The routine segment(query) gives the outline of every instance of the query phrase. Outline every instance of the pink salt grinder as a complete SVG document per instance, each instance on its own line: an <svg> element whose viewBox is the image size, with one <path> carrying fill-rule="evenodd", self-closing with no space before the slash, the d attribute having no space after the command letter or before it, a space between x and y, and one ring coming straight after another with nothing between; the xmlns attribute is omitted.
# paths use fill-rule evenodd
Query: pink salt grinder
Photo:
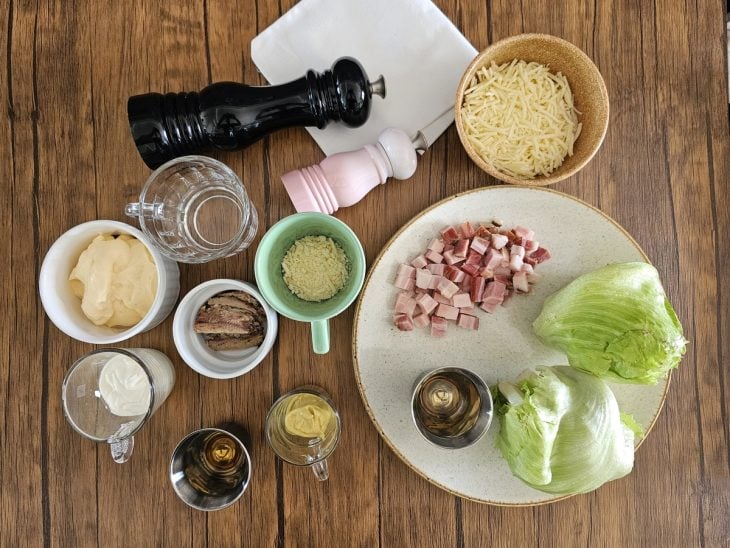
<svg viewBox="0 0 730 548"><path fill-rule="evenodd" d="M358 202L371 190L379 184L384 184L390 176L400 180L409 178L414 174L417 164L417 154L412 141L404 131L394 128L388 128L381 133L376 143L357 150L335 154L324 159L321 163L286 173L281 178L297 212L317 212L332 214L340 208L350 206Z"/></svg>

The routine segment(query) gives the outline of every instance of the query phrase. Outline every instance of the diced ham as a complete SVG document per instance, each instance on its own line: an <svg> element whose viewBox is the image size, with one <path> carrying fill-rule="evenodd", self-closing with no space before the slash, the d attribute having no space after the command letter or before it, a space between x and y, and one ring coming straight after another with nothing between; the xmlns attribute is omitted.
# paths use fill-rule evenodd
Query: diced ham
<svg viewBox="0 0 730 548"><path fill-rule="evenodd" d="M478 237L485 238L489 238L491 237L491 233L488 227L484 226L485 225L480 225L475 231L474 235Z"/></svg>
<svg viewBox="0 0 730 548"><path fill-rule="evenodd" d="M507 302L512 298L514 291L510 289L506 289L505 292L502 304L502 306L506 306Z"/></svg>
<svg viewBox="0 0 730 548"><path fill-rule="evenodd" d="M444 303L440 303L434 315L450 320L455 320L458 318L459 312L458 308Z"/></svg>
<svg viewBox="0 0 730 548"><path fill-rule="evenodd" d="M433 299L438 303L442 303L451 305L453 303L452 302L451 298L444 297L444 296L437 292L434 292L432 296Z"/></svg>
<svg viewBox="0 0 730 548"><path fill-rule="evenodd" d="M470 247L474 251L482 256L486 252L489 247L489 242L490 241L478 236L475 236L472 241Z"/></svg>
<svg viewBox="0 0 730 548"><path fill-rule="evenodd" d="M446 319L436 316L431 316L431 336L437 337L441 337L445 336L448 327L448 323Z"/></svg>
<svg viewBox="0 0 730 548"><path fill-rule="evenodd" d="M464 258L456 257L452 249L448 251L444 251L443 257L447 265L455 265L464 261Z"/></svg>
<svg viewBox="0 0 730 548"><path fill-rule="evenodd" d="M404 264L400 264L398 268L396 276L405 276L409 277L414 278L416 274L415 273L416 269L414 267Z"/></svg>
<svg viewBox="0 0 730 548"><path fill-rule="evenodd" d="M448 226L441 231L442 238L445 243L451 243L459 239L458 233L454 227Z"/></svg>
<svg viewBox="0 0 730 548"><path fill-rule="evenodd" d="M424 255L419 255L419 256L413 259L410 264L415 269L423 268L424 267L428 264Z"/></svg>
<svg viewBox="0 0 730 548"><path fill-rule="evenodd" d="M429 283L428 289L432 290L436 290L438 286L442 279L445 279L441 276L435 275L432 275L432 276Z"/></svg>
<svg viewBox="0 0 730 548"><path fill-rule="evenodd" d="M436 289L441 295L447 298L451 298L459 290L458 286L449 280L442 277Z"/></svg>
<svg viewBox="0 0 730 548"><path fill-rule="evenodd" d="M413 293L405 291L400 291L402 292L399 292L396 298L395 304L395 308L396 310L405 303L408 299L413 297Z"/></svg>
<svg viewBox="0 0 730 548"><path fill-rule="evenodd" d="M410 291L414 289L415 285L415 279L405 276L396 276L394 283L396 287L403 290Z"/></svg>
<svg viewBox="0 0 730 548"><path fill-rule="evenodd" d="M437 264L443 262L443 256L439 253L432 250L428 250L424 255L427 260Z"/></svg>
<svg viewBox="0 0 730 548"><path fill-rule="evenodd" d="M425 293L416 298L415 300L418 307L424 314L429 315L435 310L439 303L430 295Z"/></svg>
<svg viewBox="0 0 730 548"><path fill-rule="evenodd" d="M510 280L509 274L495 274L493 281L497 281L504 284L505 286L509 284Z"/></svg>
<svg viewBox="0 0 730 548"><path fill-rule="evenodd" d="M459 283L459 288L461 292L469 293L470 292L472 276L467 273L465 273L464 278L460 284Z"/></svg>
<svg viewBox="0 0 730 548"><path fill-rule="evenodd" d="M498 266L494 271L495 276L498 275L502 275L509 276L511 273L511 269L507 266Z"/></svg>
<svg viewBox="0 0 730 548"><path fill-rule="evenodd" d="M518 272L520 271L523 264L523 260L521 256L517 255L512 255L510 259L509 267L512 272Z"/></svg>
<svg viewBox="0 0 730 548"><path fill-rule="evenodd" d="M434 240L433 238L427 247L427 250L431 250L440 253L444 250L444 244L443 240L435 238Z"/></svg>
<svg viewBox="0 0 730 548"><path fill-rule="evenodd" d="M510 257L508 249L505 247L500 250L502 257L501 266L504 267L509 267Z"/></svg>
<svg viewBox="0 0 730 548"><path fill-rule="evenodd" d="M419 314L412 319L412 324L413 322L414 327L421 328L428 326L430 322L430 317L426 314Z"/></svg>
<svg viewBox="0 0 730 548"><path fill-rule="evenodd" d="M469 239L461 239L463 240L458 240L454 247L453 254L455 257L466 258L469 247Z"/></svg>
<svg viewBox="0 0 730 548"><path fill-rule="evenodd" d="M436 275L443 276L445 269L447 265L442 263L436 264L435 263L431 263L426 266L426 269L430 271L432 275Z"/></svg>
<svg viewBox="0 0 730 548"><path fill-rule="evenodd" d="M505 247L509 241L507 235L497 234L493 234L490 241L492 247L499 250Z"/></svg>
<svg viewBox="0 0 730 548"><path fill-rule="evenodd" d="M476 276L472 279L470 291L470 295L472 302L478 302L482 301L485 284L485 279L479 276Z"/></svg>
<svg viewBox="0 0 730 548"><path fill-rule="evenodd" d="M453 282L458 284L462 281L466 275L462 270L458 268L453 266L449 266L446 270L445 274L448 279Z"/></svg>
<svg viewBox="0 0 730 548"><path fill-rule="evenodd" d="M394 318L394 324L399 330L404 331L412 331L414 326L411 318L405 314L397 314Z"/></svg>
<svg viewBox="0 0 730 548"><path fill-rule="evenodd" d="M473 277L478 275L480 268L478 265L472 264L466 264L461 267L462 271L469 275Z"/></svg>
<svg viewBox="0 0 730 548"><path fill-rule="evenodd" d="M410 317L412 317L415 311L416 307L416 301L413 297L409 297L403 300L399 303L396 303L395 312L398 314L405 314Z"/></svg>
<svg viewBox="0 0 730 548"><path fill-rule="evenodd" d="M433 275L429 270L425 269L417 269L416 272L416 277L415 284L417 288L429 289L430 282Z"/></svg>
<svg viewBox="0 0 730 548"><path fill-rule="evenodd" d="M472 251L470 251L466 259L466 264L479 265L481 264L481 261L482 257L479 253Z"/></svg>
<svg viewBox="0 0 730 548"><path fill-rule="evenodd" d="M502 253L494 249L490 248L486 254L483 263L486 269L492 271L500 265L502 260Z"/></svg>
<svg viewBox="0 0 730 548"><path fill-rule="evenodd" d="M463 237L469 239L473 237L474 235L474 230L470 222L467 221L461 224L461 230Z"/></svg>
<svg viewBox="0 0 730 548"><path fill-rule="evenodd" d="M504 306L515 293L523 294L531 292L530 285L540 278L535 272L537 265L550 259L550 251L539 246L531 229L519 225L510 230L495 218L490 226L480 225L475 229L468 220L457 227L449 226L441 231L441 237L431 239L424 253L414 258L410 264L399 264L394 285L403 290L396 296L393 322L398 329L406 331L429 326L432 336L443 337L446 333L449 320L455 320L458 326L471 330L479 329L479 318L475 315L477 303L486 312L493 313L500 305Z"/></svg>
<svg viewBox="0 0 730 548"><path fill-rule="evenodd" d="M531 240L535 234L533 230L517 225L513 230L516 235L527 240Z"/></svg>
<svg viewBox="0 0 730 548"><path fill-rule="evenodd" d="M461 308L468 308L473 306L469 293L456 293L452 298L452 303L454 307Z"/></svg>
<svg viewBox="0 0 730 548"><path fill-rule="evenodd" d="M530 284L538 283L541 278L541 275L535 272L531 273L527 273L527 279Z"/></svg>
<svg viewBox="0 0 730 548"><path fill-rule="evenodd" d="M477 330L479 327L479 319L474 316L462 313L460 313L457 322L457 326L470 330Z"/></svg>
<svg viewBox="0 0 730 548"><path fill-rule="evenodd" d="M480 308L485 311L489 313L492 313L499 307L500 303L496 302L485 302L487 301L480 303Z"/></svg>
<svg viewBox="0 0 730 548"><path fill-rule="evenodd" d="M504 298L504 293L507 286L503 283L497 280L487 283L484 293L483 302L489 305L493 304L498 305L502 302Z"/></svg>
<svg viewBox="0 0 730 548"><path fill-rule="evenodd" d="M515 290L525 293L529 292L529 286L526 272L516 272L513 277L513 285Z"/></svg>
<svg viewBox="0 0 730 548"><path fill-rule="evenodd" d="M546 248L540 247L532 253L531 258L537 262L535 263L541 263L545 262L551 258L550 252Z"/></svg>

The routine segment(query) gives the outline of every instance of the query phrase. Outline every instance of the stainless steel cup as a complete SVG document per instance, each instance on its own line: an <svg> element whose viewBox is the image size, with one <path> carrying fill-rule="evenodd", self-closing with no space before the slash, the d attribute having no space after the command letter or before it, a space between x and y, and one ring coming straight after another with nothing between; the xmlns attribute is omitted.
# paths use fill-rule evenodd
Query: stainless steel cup
<svg viewBox="0 0 730 548"><path fill-rule="evenodd" d="M198 510L211 511L226 508L238 500L246 490L250 481L251 471L250 455L241 439L244 435L235 435L231 431L218 428L206 428L189 433L177 446L173 452L170 464L170 479L177 495L188 505Z"/></svg>
<svg viewBox="0 0 730 548"><path fill-rule="evenodd" d="M491 422L493 411L493 402L488 386L479 376L465 369L452 367L444 367L424 373L415 383L411 403L412 417L417 429L425 439L437 446L449 449L459 449L473 444L481 438L487 430Z"/></svg>

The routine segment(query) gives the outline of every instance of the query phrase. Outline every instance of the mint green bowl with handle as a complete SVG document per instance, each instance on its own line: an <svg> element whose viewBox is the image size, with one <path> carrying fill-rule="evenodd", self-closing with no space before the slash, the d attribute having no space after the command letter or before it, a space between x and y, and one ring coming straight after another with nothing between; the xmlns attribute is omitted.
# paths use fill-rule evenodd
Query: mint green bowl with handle
<svg viewBox="0 0 730 548"><path fill-rule="evenodd" d="M330 348L329 319L339 314L352 304L362 288L366 267L365 255L361 244L355 233L343 222L331 216L320 213L306 212L291 215L280 220L267 231L259 244L255 258L254 269L257 286L262 295L269 305L282 315L292 319L311 323L313 351L318 354L326 354ZM324 301L312 302L301 299L289 290L283 278L282 261L286 253L294 242L306 236L325 236L330 238L342 248L349 260L349 273L345 286L332 297Z"/></svg>

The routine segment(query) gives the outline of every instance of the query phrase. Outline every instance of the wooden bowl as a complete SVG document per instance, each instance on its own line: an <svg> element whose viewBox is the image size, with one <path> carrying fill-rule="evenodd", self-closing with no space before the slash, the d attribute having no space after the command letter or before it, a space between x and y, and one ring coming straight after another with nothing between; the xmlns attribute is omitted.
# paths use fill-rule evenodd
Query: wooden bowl
<svg viewBox="0 0 730 548"><path fill-rule="evenodd" d="M496 42L480 53L472 62L463 75L457 90L455 104L455 120L460 139L470 158L483 170L494 177L507 183L532 186L543 186L552 184L574 175L590 161L600 147L606 134L609 117L609 99L603 78L592 60L576 46L555 36L542 34L523 34ZM561 166L547 176L539 176L533 179L523 179L510 176L497 170L487 159L480 156L468 139L462 121L461 111L465 91L479 69L492 63L502 64L515 59L537 62L547 66L554 73L560 72L566 77L573 94L575 108L581 113L578 118L582 125L582 130L574 145L573 156L567 156Z"/></svg>

